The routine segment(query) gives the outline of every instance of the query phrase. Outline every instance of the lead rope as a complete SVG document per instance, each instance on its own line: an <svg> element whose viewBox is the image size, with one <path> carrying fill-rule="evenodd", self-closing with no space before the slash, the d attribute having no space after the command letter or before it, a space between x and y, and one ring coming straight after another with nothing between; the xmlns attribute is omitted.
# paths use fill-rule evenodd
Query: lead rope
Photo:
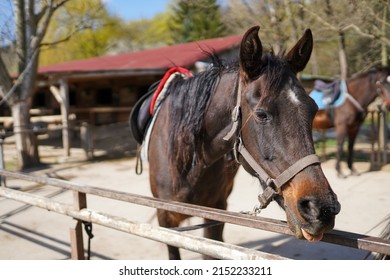
<svg viewBox="0 0 390 280"><path fill-rule="evenodd" d="M142 146L138 145L136 155L136 164L135 171L137 175L141 175L143 171L143 165L141 157L141 152Z"/></svg>
<svg viewBox="0 0 390 280"><path fill-rule="evenodd" d="M90 260L91 254L91 240L94 236L92 232L92 223L90 222L83 221L84 227L86 232L88 236L88 241L87 256L87 260Z"/></svg>

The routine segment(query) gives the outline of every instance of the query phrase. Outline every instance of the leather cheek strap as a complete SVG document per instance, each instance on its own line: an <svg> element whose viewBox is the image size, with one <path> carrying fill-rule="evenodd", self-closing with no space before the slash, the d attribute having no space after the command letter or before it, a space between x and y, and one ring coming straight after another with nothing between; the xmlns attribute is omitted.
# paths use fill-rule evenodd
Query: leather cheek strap
<svg viewBox="0 0 390 280"><path fill-rule="evenodd" d="M274 179L270 177L266 171L257 163L244 146L240 140L238 147L238 152L242 155L245 160L257 174L260 179L265 183L265 189L263 193L259 195L260 208L263 209L271 202L275 195L280 194L283 186L297 174L301 171L307 167L311 165L320 163L318 156L314 154L307 155L296 162L279 175Z"/></svg>

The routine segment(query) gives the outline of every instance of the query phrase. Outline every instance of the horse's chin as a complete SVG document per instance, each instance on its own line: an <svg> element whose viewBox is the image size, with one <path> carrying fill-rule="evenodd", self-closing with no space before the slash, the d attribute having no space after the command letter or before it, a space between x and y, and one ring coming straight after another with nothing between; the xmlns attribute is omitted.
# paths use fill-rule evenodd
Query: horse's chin
<svg viewBox="0 0 390 280"><path fill-rule="evenodd" d="M318 242L322 240L324 233L324 231L316 232L315 233L309 229L307 228L303 228L300 224L296 224L292 225L290 223L290 228L294 234L297 239L305 240L311 242Z"/></svg>
<svg viewBox="0 0 390 280"><path fill-rule="evenodd" d="M319 242L323 237L323 233L320 233L315 235L311 234L307 231L305 229L301 229L302 236L308 241L311 242Z"/></svg>
<svg viewBox="0 0 390 280"><path fill-rule="evenodd" d="M314 234L309 232L309 231L304 229L297 225L296 227L295 225L294 231L295 237L299 239L304 240L311 242L319 242L323 237L323 232L318 233Z"/></svg>

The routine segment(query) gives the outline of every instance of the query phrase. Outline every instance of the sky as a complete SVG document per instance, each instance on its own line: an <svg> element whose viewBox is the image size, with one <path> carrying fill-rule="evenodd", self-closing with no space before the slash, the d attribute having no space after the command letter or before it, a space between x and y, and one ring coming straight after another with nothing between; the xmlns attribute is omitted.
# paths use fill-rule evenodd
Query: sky
<svg viewBox="0 0 390 280"><path fill-rule="evenodd" d="M173 0L103 0L108 10L113 14L118 16L127 21L132 20L149 19L153 17L158 13L164 12L167 8L168 3Z"/></svg>

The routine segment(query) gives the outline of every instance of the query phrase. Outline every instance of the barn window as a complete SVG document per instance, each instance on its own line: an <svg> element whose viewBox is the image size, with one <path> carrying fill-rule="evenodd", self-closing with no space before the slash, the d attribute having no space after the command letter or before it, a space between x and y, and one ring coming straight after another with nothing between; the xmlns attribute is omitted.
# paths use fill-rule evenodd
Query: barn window
<svg viewBox="0 0 390 280"><path fill-rule="evenodd" d="M38 108L42 107L46 107L46 94L43 92L38 92L34 95L32 103L32 107Z"/></svg>
<svg viewBox="0 0 390 280"><path fill-rule="evenodd" d="M69 105L71 106L75 106L77 105L76 92L75 90L70 90L69 93Z"/></svg>
<svg viewBox="0 0 390 280"><path fill-rule="evenodd" d="M99 105L112 105L113 103L113 96L112 89L110 88L105 88L101 89L98 89L96 93L96 104Z"/></svg>

